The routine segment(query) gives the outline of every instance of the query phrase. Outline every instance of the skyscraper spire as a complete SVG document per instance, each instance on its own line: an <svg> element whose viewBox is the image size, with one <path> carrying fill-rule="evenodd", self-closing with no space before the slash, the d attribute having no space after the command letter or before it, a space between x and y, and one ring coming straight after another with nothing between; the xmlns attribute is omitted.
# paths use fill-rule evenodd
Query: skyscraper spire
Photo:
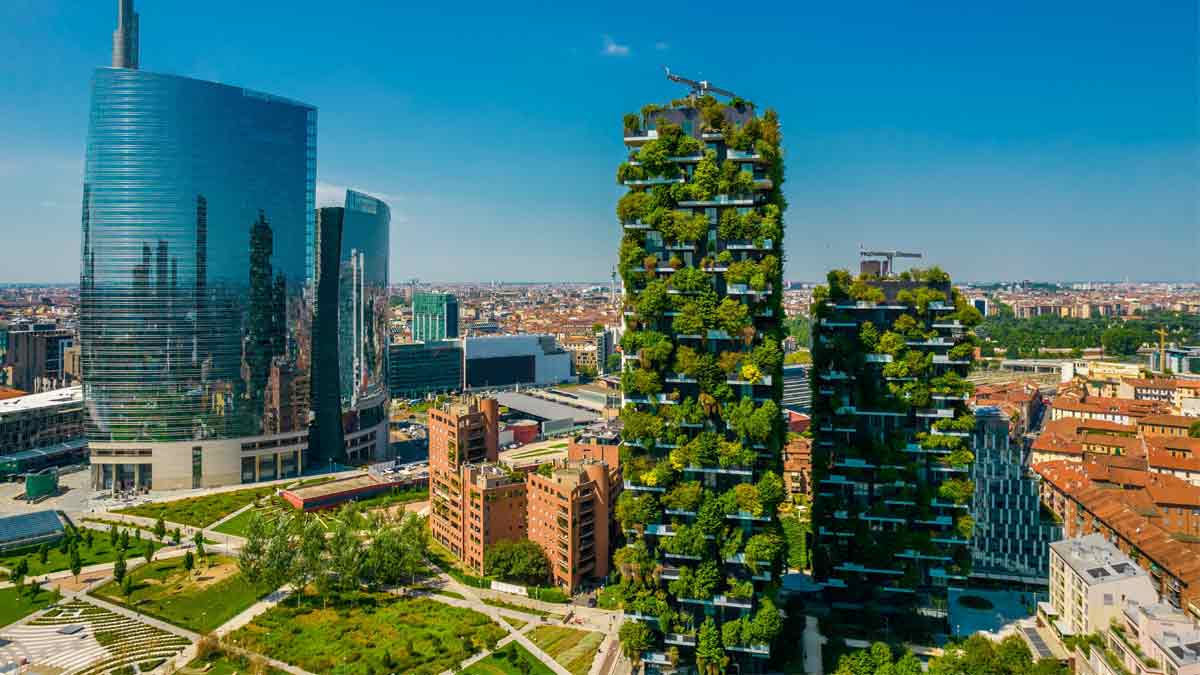
<svg viewBox="0 0 1200 675"><path fill-rule="evenodd" d="M138 69L139 46L138 25L138 14L134 11L133 0L118 0L118 25L113 35L112 68Z"/></svg>

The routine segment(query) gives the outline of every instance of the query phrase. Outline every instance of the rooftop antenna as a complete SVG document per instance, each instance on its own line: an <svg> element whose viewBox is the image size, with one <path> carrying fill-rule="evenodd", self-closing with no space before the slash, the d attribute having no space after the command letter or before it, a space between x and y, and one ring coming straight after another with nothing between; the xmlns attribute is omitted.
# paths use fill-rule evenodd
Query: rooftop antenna
<svg viewBox="0 0 1200 675"><path fill-rule="evenodd" d="M894 259L898 257L901 258L913 258L918 259L923 257L921 253L905 252L897 250L881 251L872 251L866 250L860 243L860 257L865 258L883 258L880 276L885 278L894 272Z"/></svg>
<svg viewBox="0 0 1200 675"><path fill-rule="evenodd" d="M694 80L673 74L668 67L664 66L665 73L668 80L688 86L690 89L690 96L694 98L703 96L709 94L717 94L732 98L738 98L737 95L730 91L716 87L706 80Z"/></svg>

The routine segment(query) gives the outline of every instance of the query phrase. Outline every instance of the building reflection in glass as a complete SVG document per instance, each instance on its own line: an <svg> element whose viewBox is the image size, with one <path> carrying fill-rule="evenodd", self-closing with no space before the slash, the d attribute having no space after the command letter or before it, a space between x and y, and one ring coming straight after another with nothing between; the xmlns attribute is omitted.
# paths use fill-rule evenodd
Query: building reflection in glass
<svg viewBox="0 0 1200 675"><path fill-rule="evenodd" d="M305 429L308 422L311 304L305 293L314 209L316 109L311 106L227 85L137 70L100 68L94 76L85 170L80 322L89 442L153 449L157 444L243 438ZM164 472L156 454L154 473Z"/></svg>

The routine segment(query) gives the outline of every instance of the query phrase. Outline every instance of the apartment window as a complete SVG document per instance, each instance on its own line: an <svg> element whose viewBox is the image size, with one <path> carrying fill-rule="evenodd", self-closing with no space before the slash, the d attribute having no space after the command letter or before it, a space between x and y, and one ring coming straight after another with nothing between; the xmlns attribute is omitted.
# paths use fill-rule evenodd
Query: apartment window
<svg viewBox="0 0 1200 675"><path fill-rule="evenodd" d="M1113 605L1114 600L1112 594L1105 593L1103 597L1103 603L1105 606L1109 606Z"/></svg>

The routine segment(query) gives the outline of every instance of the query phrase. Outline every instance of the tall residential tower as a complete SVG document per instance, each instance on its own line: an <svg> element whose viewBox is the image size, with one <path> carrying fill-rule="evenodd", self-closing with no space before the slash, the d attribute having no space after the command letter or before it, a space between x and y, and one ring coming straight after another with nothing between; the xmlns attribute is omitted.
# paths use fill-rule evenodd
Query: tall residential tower
<svg viewBox="0 0 1200 675"><path fill-rule="evenodd" d="M815 579L824 586L834 612L829 622L839 634L863 634L925 643L947 633L947 590L965 584L971 569L974 521L969 512L975 489L970 477L975 419L966 405L972 387L965 377L974 357L975 341L971 329L982 317L954 288L948 275L935 267L879 277L867 274L853 280L847 271L835 270L814 294L813 398Z"/></svg>
<svg viewBox="0 0 1200 675"><path fill-rule="evenodd" d="M782 164L779 121L771 110L759 118L753 105L736 98L727 104L693 92L693 96L624 116L624 140L630 155L617 171L617 180L629 189L616 206L623 235L618 259L624 290L622 470L626 483L615 513L628 543L612 559L629 591L625 604L627 622L620 634L626 649L640 654L649 671L720 667L730 659L742 673L766 672L782 618L765 591L778 580L782 542L776 510L784 495L780 471L784 431L780 416L781 362Z"/></svg>

